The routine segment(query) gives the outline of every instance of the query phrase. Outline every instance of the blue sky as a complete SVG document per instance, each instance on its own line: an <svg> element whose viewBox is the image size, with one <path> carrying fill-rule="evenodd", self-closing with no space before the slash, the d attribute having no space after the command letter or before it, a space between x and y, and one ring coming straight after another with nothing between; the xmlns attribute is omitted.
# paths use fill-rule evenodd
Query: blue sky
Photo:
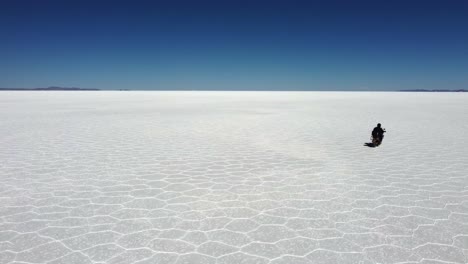
<svg viewBox="0 0 468 264"><path fill-rule="evenodd" d="M468 89L468 1L376 1L243 1L67 1L20 1L3 1L0 7L0 87L21 88L57 86L110 89L140 89L259 90L387 90L410 89Z"/></svg>

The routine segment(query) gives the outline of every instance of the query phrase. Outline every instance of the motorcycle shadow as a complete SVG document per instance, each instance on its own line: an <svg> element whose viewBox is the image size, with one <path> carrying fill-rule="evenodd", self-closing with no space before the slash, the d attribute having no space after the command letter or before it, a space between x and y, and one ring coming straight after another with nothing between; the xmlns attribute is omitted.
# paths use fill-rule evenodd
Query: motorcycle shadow
<svg viewBox="0 0 468 264"><path fill-rule="evenodd" d="M382 143L378 141L376 142L372 142L364 143L364 146L370 147L374 148L380 146L381 144Z"/></svg>

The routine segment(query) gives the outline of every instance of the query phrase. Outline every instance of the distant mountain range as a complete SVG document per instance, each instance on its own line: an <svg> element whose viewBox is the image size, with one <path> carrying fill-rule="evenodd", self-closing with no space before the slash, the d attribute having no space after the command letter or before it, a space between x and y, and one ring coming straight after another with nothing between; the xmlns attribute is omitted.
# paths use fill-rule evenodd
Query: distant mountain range
<svg viewBox="0 0 468 264"><path fill-rule="evenodd" d="M405 92L468 92L468 90L462 89L455 90L441 89L430 90L424 89L415 89L411 90L411 89L409 90L400 90L398 91Z"/></svg>
<svg viewBox="0 0 468 264"><path fill-rule="evenodd" d="M98 91L101 89L90 88L86 88L68 87L64 87L50 86L52 87L42 88L0 88L0 91Z"/></svg>
<svg viewBox="0 0 468 264"><path fill-rule="evenodd" d="M49 86L51 87L43 88L0 88L0 91L101 91L101 89L93 88L85 88L71 87L67 87ZM453 90L445 89L436 89L432 90L426 89L406 89L404 90L397 90L400 92L468 92L468 90L462 89ZM128 91L130 90L124 89L120 89L120 91ZM238 90L241 91L247 91L245 90ZM282 91L280 90L274 90L277 91ZM292 91L297 91L295 90L289 90Z"/></svg>

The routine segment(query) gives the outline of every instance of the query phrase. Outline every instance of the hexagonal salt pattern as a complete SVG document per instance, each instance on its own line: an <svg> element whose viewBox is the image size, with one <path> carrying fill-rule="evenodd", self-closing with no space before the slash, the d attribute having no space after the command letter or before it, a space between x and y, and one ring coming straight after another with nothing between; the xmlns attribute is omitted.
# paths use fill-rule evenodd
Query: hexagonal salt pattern
<svg viewBox="0 0 468 264"><path fill-rule="evenodd" d="M468 241L468 94L295 92L1 92L0 100L0 263L263 263L278 264L309 263L468 263ZM389 130L382 145L377 148L363 147L377 121Z"/></svg>

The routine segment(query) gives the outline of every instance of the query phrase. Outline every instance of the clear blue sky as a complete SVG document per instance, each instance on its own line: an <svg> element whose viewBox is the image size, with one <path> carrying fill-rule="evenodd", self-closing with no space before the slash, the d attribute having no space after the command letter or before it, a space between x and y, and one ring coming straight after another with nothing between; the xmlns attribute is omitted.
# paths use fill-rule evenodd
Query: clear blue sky
<svg viewBox="0 0 468 264"><path fill-rule="evenodd" d="M0 5L0 87L21 88L57 86L110 89L193 89L310 90L364 90L431 89L468 89L468 0L420 1L416 0L396 1L286 1L246 1L242 0L230 1L136 1L33 1L3 1Z"/></svg>

